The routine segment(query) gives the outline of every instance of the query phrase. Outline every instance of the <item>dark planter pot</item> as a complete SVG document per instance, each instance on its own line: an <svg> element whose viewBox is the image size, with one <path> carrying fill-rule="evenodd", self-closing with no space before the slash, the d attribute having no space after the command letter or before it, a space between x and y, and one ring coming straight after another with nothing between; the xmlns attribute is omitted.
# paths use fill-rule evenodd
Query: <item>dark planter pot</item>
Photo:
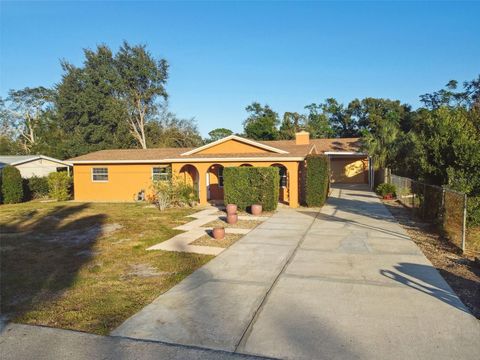
<svg viewBox="0 0 480 360"><path fill-rule="evenodd" d="M251 206L251 214L255 216L259 216L262 212L262 205L256 204L255 204Z"/></svg>
<svg viewBox="0 0 480 360"><path fill-rule="evenodd" d="M226 206L226 210L227 214L236 214L237 212L237 205L235 204L227 204Z"/></svg>
<svg viewBox="0 0 480 360"><path fill-rule="evenodd" d="M227 214L227 223L229 224L233 224L237 223L238 219L238 215L235 213L231 214Z"/></svg>
<svg viewBox="0 0 480 360"><path fill-rule="evenodd" d="M394 195L390 193L383 196L384 201L385 200L391 200L395 197L392 196Z"/></svg>
<svg viewBox="0 0 480 360"><path fill-rule="evenodd" d="M213 238L217 239L215 240L220 240L224 239L225 235L225 229L222 227L215 227L217 228L213 228L212 232Z"/></svg>

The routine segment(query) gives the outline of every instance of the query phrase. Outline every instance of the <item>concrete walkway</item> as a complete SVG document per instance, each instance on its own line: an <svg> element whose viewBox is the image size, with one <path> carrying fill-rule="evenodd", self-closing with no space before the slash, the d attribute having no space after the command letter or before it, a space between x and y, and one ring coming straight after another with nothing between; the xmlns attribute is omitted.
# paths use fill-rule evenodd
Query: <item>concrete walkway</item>
<svg viewBox="0 0 480 360"><path fill-rule="evenodd" d="M170 342L281 358L328 359L411 359L477 359L480 349L480 325L373 193L357 187L334 188L328 203L320 212L307 209L280 211L224 252L128 320L114 331L113 335Z"/></svg>
<svg viewBox="0 0 480 360"><path fill-rule="evenodd" d="M189 216L196 219L173 229L186 231L167 240L147 248L148 251L157 250L181 252L186 252L210 255L218 255L226 249L222 247L195 245L191 245L191 243L208 233L212 228L205 225L216 220L225 219L225 217L218 214L219 208L212 206L207 208ZM269 217L263 216L239 215L237 220L260 221L264 221ZM224 232L232 234L248 234L252 229L238 228L230 228L226 227Z"/></svg>

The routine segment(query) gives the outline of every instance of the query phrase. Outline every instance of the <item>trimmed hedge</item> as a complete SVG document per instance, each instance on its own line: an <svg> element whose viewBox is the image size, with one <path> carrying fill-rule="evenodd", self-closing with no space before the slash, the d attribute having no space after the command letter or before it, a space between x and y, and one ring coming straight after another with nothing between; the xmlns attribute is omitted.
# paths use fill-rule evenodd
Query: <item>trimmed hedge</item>
<svg viewBox="0 0 480 360"><path fill-rule="evenodd" d="M2 169L1 173L2 177L1 186L2 197L3 203L8 204L18 203L22 202L24 194L23 187L23 180L19 170L13 166L7 165Z"/></svg>
<svg viewBox="0 0 480 360"><path fill-rule="evenodd" d="M50 198L54 199L58 201L65 201L70 199L70 196L72 184L72 179L67 172L53 172L48 175L48 179L49 193Z"/></svg>
<svg viewBox="0 0 480 360"><path fill-rule="evenodd" d="M40 177L34 176L28 179L27 178L27 182L30 198L34 199L43 198L47 197L49 193L49 189L48 178L46 177Z"/></svg>
<svg viewBox="0 0 480 360"><path fill-rule="evenodd" d="M329 186L329 160L327 156L323 155L308 155L306 158L306 178L305 199L307 206L314 207L323 206L327 198Z"/></svg>
<svg viewBox="0 0 480 360"><path fill-rule="evenodd" d="M279 193L279 183L280 181L278 168L274 167L225 167L223 172L224 180L224 200L225 204L236 204L240 210L245 210L253 204L261 204L264 211L272 211L276 209L278 203Z"/></svg>

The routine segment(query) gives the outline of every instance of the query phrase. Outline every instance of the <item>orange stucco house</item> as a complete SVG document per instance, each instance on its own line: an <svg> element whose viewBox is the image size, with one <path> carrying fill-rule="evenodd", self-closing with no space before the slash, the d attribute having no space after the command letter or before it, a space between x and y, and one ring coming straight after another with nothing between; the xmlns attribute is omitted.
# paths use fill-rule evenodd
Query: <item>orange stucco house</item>
<svg viewBox="0 0 480 360"><path fill-rule="evenodd" d="M280 185L280 201L297 208L302 201L305 157L310 154L325 154L330 158L331 181L339 183L370 183L371 173L370 158L360 151L359 138L310 139L308 132L298 132L294 140L256 141L232 135L197 148L122 149L98 151L67 160L74 166L74 198L78 201L134 201L139 199L141 193L148 193L153 180L168 176L170 173L180 176L195 185L201 205L211 202L221 202L223 198L223 168L231 166L277 166L281 177Z"/></svg>

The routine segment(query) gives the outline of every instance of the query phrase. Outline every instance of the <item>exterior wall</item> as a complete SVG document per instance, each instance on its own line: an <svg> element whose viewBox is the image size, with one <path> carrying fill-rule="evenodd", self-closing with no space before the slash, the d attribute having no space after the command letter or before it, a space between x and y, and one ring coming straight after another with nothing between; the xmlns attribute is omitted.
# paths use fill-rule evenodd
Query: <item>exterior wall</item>
<svg viewBox="0 0 480 360"><path fill-rule="evenodd" d="M34 176L41 177L47 176L51 173L57 171L57 168L63 167L67 168L67 166L45 159L39 159L21 164L15 166L20 172L22 178L29 178Z"/></svg>
<svg viewBox="0 0 480 360"><path fill-rule="evenodd" d="M161 164L78 164L74 168L74 198L78 201L134 201L138 193L142 190L149 194L152 181L152 168L163 165ZM213 164L218 164L224 166L239 166L246 163L229 161L214 163L172 163L172 173L185 178L188 182L197 182L199 199L202 206L208 204L207 191L207 173ZM283 189L285 197L291 207L299 207L299 178L298 174L299 168L298 162L293 161L280 162L250 162L252 166L266 167L275 164L282 164L287 168L288 176L288 189ZM92 171L93 167L108 167L109 180L104 182L92 182ZM210 178L210 184L218 186L218 178L215 173ZM181 171L186 165L192 165L187 171ZM198 177L195 171L192 167L198 171ZM216 197L221 196L217 192Z"/></svg>
<svg viewBox="0 0 480 360"><path fill-rule="evenodd" d="M255 153L268 153L268 151L264 149L232 139L203 150L196 153L199 154L222 154Z"/></svg>
<svg viewBox="0 0 480 360"><path fill-rule="evenodd" d="M364 157L358 158L360 157L331 157L330 161L331 183L368 183L368 159Z"/></svg>
<svg viewBox="0 0 480 360"><path fill-rule="evenodd" d="M143 189L148 195L152 182L152 168L164 165L165 164L97 164L93 165L87 164L74 165L74 199L80 201L134 201L138 193ZM104 167L108 168L109 181L103 182L96 182L92 181L92 168L96 167Z"/></svg>

